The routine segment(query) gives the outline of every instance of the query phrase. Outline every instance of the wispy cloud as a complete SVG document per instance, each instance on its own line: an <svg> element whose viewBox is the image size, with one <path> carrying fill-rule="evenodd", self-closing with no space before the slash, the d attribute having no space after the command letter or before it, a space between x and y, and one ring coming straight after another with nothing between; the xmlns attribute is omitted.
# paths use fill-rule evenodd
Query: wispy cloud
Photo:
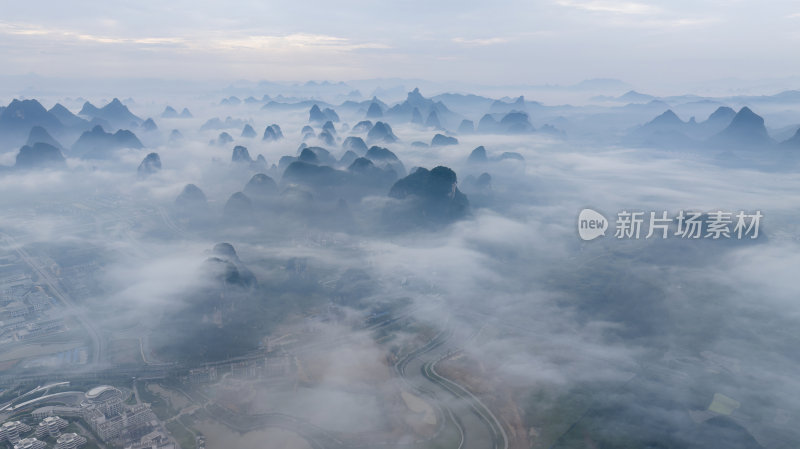
<svg viewBox="0 0 800 449"><path fill-rule="evenodd" d="M307 49L323 49L341 51L349 51L363 49L384 49L389 47L383 44L370 42L355 42L345 38L319 34L297 33L282 35L245 35L241 33L217 33L201 36L146 36L128 37L101 35L62 29L51 28L30 24L0 22L0 35L25 36L34 37L113 45L129 44L147 46L169 45L186 47L196 50L242 49L247 50L269 50L273 51Z"/></svg>
<svg viewBox="0 0 800 449"><path fill-rule="evenodd" d="M631 15L638 15L653 14L661 12L661 9L655 6L637 2L619 1L613 1L591 0L587 1L573 0L556 0L556 4L567 7L571 7L593 12L601 12Z"/></svg>
<svg viewBox="0 0 800 449"><path fill-rule="evenodd" d="M507 43L513 39L501 37L483 38L468 39L468 38L457 37L452 39L452 42L459 44L470 46L484 46L500 44Z"/></svg>
<svg viewBox="0 0 800 449"><path fill-rule="evenodd" d="M677 15L656 6L637 2L593 0L554 0L560 6L573 8L592 13L599 13L611 16L604 19L604 24L617 27L621 26L639 28L665 29L698 26L718 22L719 17L690 17Z"/></svg>
<svg viewBox="0 0 800 449"><path fill-rule="evenodd" d="M218 48L238 48L255 50L266 49L307 49L320 48L344 51L363 49L385 49L389 46L378 43L358 43L344 38L326 35L301 33L296 33L281 36L273 35L254 35L210 40L211 45Z"/></svg>
<svg viewBox="0 0 800 449"><path fill-rule="evenodd" d="M613 25L640 28L646 28L654 30L667 30L677 28L700 27L721 21L717 18L665 18L658 17L654 18L642 18L639 20L631 20L619 19L609 22Z"/></svg>
<svg viewBox="0 0 800 449"><path fill-rule="evenodd" d="M508 33L502 36L484 37L466 37L460 36L454 37L449 40L453 43L465 46L490 46L523 41L530 38L552 37L557 34L552 30L539 29L513 33Z"/></svg>
<svg viewBox="0 0 800 449"><path fill-rule="evenodd" d="M133 44L150 45L181 44L186 43L184 39L176 37L118 37L99 35L69 30L43 27L38 25L2 22L0 22L0 34L20 36L45 37L106 44Z"/></svg>

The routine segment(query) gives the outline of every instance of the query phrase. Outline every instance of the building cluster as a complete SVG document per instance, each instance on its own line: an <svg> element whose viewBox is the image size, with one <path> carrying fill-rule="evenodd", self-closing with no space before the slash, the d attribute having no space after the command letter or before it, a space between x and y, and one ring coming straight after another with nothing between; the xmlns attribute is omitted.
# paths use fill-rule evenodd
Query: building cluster
<svg viewBox="0 0 800 449"><path fill-rule="evenodd" d="M25 341L35 337L61 332L65 329L64 322L60 313L55 313L53 309L55 304L53 300L40 285L36 285L29 274L22 270L22 262L13 252L5 255L0 255L0 264L7 268L0 272L0 343L11 343L19 341Z"/></svg>
<svg viewBox="0 0 800 449"><path fill-rule="evenodd" d="M87 439L75 433L62 433L62 430L68 426L68 422L62 418L55 416L49 416L42 419L34 431L32 427L19 421L10 421L3 423L0 427L0 443L6 442L14 449L44 449L48 448L48 443L44 440L49 439L56 441L51 447L57 449L77 449L87 443ZM23 436L33 430L35 435Z"/></svg>
<svg viewBox="0 0 800 449"><path fill-rule="evenodd" d="M0 443L4 442L8 442L15 445L21 439L21 435L31 431L31 427L19 421L11 421L3 423L0 427Z"/></svg>
<svg viewBox="0 0 800 449"><path fill-rule="evenodd" d="M56 438L61 435L61 430L68 426L68 422L65 420L57 416L48 416L43 419L36 428L35 434L37 438L42 438L46 436Z"/></svg>
<svg viewBox="0 0 800 449"><path fill-rule="evenodd" d="M34 418L42 419L43 432L48 432L50 428L57 428L59 422L55 415L79 418L86 422L95 435L105 443L123 447L141 449L145 448L166 449L173 449L174 445L148 404L126 405L127 396L120 390L111 386L98 386L85 393L85 397L79 407L57 406L47 406L33 411Z"/></svg>
<svg viewBox="0 0 800 449"><path fill-rule="evenodd" d="M144 404L140 404L132 407L126 408L119 412L112 415L106 415L96 409L90 412L88 416L88 421L95 433L104 441L123 440L136 440L150 431L156 418L148 406Z"/></svg>

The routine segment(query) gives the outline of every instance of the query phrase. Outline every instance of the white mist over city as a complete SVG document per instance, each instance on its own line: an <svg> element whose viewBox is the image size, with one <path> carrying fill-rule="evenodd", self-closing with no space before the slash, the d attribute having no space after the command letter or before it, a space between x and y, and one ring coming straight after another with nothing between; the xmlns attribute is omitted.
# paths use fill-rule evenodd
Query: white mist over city
<svg viewBox="0 0 800 449"><path fill-rule="evenodd" d="M481 2L165 2L3 2L0 17L0 442L0 449L360 449L787 448L799 445L800 297L800 58L800 5L793 1L667 2L576 0Z"/></svg>

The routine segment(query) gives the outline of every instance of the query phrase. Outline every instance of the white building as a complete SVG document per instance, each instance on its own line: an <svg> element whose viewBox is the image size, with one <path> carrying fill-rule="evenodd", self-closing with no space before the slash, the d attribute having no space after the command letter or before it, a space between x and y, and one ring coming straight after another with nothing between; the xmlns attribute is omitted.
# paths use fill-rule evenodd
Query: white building
<svg viewBox="0 0 800 449"><path fill-rule="evenodd" d="M20 441L20 435L30 431L31 427L25 424L18 421L11 421L3 423L0 427L0 442L7 441L12 444L14 444Z"/></svg>
<svg viewBox="0 0 800 449"><path fill-rule="evenodd" d="M84 402L82 406L93 406L102 411L106 417L110 417L120 414L124 409L124 395L118 388L106 385L93 388L86 393Z"/></svg>
<svg viewBox="0 0 800 449"><path fill-rule="evenodd" d="M83 437L74 433L67 433L62 435L58 438L56 442L55 449L76 449L81 446L82 446L88 441Z"/></svg>
<svg viewBox="0 0 800 449"><path fill-rule="evenodd" d="M35 438L25 438L20 440L17 444L14 445L14 449L45 449L46 445L45 443Z"/></svg>
<svg viewBox="0 0 800 449"><path fill-rule="evenodd" d="M36 437L41 438L47 436L55 438L61 434L61 430L68 426L68 422L67 421L57 416L48 416L40 422L36 430Z"/></svg>
<svg viewBox="0 0 800 449"><path fill-rule="evenodd" d="M85 409L79 407L57 406L46 406L34 410L32 413L33 418L40 420L50 416L73 417L80 418L84 418L86 414Z"/></svg>
<svg viewBox="0 0 800 449"><path fill-rule="evenodd" d="M97 435L104 441L108 441L118 437L124 432L140 427L156 419L154 414L147 405L141 404L125 409L123 412L109 418L98 411L91 418L87 420Z"/></svg>

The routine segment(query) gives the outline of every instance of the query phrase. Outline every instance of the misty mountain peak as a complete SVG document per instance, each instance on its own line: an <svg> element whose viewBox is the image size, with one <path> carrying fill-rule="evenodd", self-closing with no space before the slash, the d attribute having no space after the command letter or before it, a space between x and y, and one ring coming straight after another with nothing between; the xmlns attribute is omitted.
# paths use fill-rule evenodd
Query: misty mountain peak
<svg viewBox="0 0 800 449"><path fill-rule="evenodd" d="M615 100L628 103L644 103L653 101L656 97L646 94L641 93L635 90L630 90L625 93Z"/></svg>
<svg viewBox="0 0 800 449"><path fill-rule="evenodd" d="M397 161L399 160L396 154L386 148L381 147L377 146L372 146L367 152L365 157L371 160L376 161Z"/></svg>
<svg viewBox="0 0 800 449"><path fill-rule="evenodd" d="M442 127L441 123L440 123L438 115L435 110L432 110L429 114L425 122L425 126L430 127L437 129L441 129Z"/></svg>
<svg viewBox="0 0 800 449"><path fill-rule="evenodd" d="M105 120L116 127L125 127L136 126L142 123L142 119L132 113L116 96L113 100L101 108L98 108L87 101L84 105L79 114L94 118Z"/></svg>
<svg viewBox="0 0 800 449"><path fill-rule="evenodd" d="M105 132L101 125L96 125L89 131L84 132L75 143L72 147L72 151L84 158L106 158L115 150L125 148L139 149L144 147L132 131L121 129L113 134Z"/></svg>
<svg viewBox="0 0 800 449"><path fill-rule="evenodd" d="M358 157L351 163L347 170L353 172L365 172L370 169L375 167L374 166L373 162L365 157Z"/></svg>
<svg viewBox="0 0 800 449"><path fill-rule="evenodd" d="M408 106L416 107L421 108L424 110L428 110L433 103L431 99L425 99L420 92L419 88L415 88L415 89L407 94L407 98L405 102Z"/></svg>
<svg viewBox="0 0 800 449"><path fill-rule="evenodd" d="M663 113L652 120L649 124L652 125L682 125L685 123L670 109L669 109Z"/></svg>
<svg viewBox="0 0 800 449"><path fill-rule="evenodd" d="M720 106L708 117L707 121L715 121L726 120L729 122L736 116L736 112L732 108L725 106Z"/></svg>
<svg viewBox="0 0 800 449"><path fill-rule="evenodd" d="M79 110L79 115L93 116L97 114L100 110L90 102L89 101L85 101L80 111Z"/></svg>
<svg viewBox="0 0 800 449"><path fill-rule="evenodd" d="M392 143L398 140L392 131L391 126L387 123L379 121L368 131L367 140L371 142L379 142Z"/></svg>
<svg viewBox="0 0 800 449"><path fill-rule="evenodd" d="M350 150L354 152L359 155L362 155L366 153L368 149L365 142L361 137L353 136L348 136L342 144L342 149L346 150Z"/></svg>
<svg viewBox="0 0 800 449"><path fill-rule="evenodd" d="M749 107L746 106L741 108L739 112L736 115L733 120L732 125L737 126L750 126L759 127L764 126L764 119L760 116L754 113Z"/></svg>
<svg viewBox="0 0 800 449"><path fill-rule="evenodd" d="M18 169L65 168L66 162L60 150L56 147L47 143L37 142L31 146L27 145L22 147L16 157L16 162L14 167Z"/></svg>
<svg viewBox="0 0 800 449"><path fill-rule="evenodd" d="M458 140L454 137L452 137L437 133L432 139L431 146L441 146L458 145Z"/></svg>
<svg viewBox="0 0 800 449"><path fill-rule="evenodd" d="M488 162L487 152L484 146L478 146L471 152L468 158L468 163L483 163Z"/></svg>
<svg viewBox="0 0 800 449"><path fill-rule="evenodd" d="M499 124L493 115L489 114L485 114L479 121L478 126L478 132L485 133L497 132L499 128Z"/></svg>
<svg viewBox="0 0 800 449"><path fill-rule="evenodd" d="M744 106L736 115L727 127L713 138L712 142L718 145L723 145L729 147L762 147L774 143L768 134L763 118L755 113L748 107Z"/></svg>
<svg viewBox="0 0 800 449"><path fill-rule="evenodd" d="M251 157L247 148L243 146L238 145L233 148L232 155L232 162L253 162L253 159Z"/></svg>
<svg viewBox="0 0 800 449"><path fill-rule="evenodd" d="M24 100L13 99L3 112L4 115L8 117L15 117L22 120L35 116L41 116L47 113L46 109L36 99Z"/></svg>
<svg viewBox="0 0 800 449"><path fill-rule="evenodd" d="M234 261L239 262L238 256L235 249L232 244L226 242L217 243L213 248L212 253L216 256Z"/></svg>
<svg viewBox="0 0 800 449"><path fill-rule="evenodd" d="M369 118L380 118L383 116L383 112L379 104L373 101L370 105L366 113L366 117Z"/></svg>
<svg viewBox="0 0 800 449"><path fill-rule="evenodd" d="M279 140L283 138L283 134L281 128L277 124L273 124L266 127L262 139L264 141L275 141ZM307 129L311 129L312 134L314 130L309 127L303 127L304 134Z"/></svg>
<svg viewBox="0 0 800 449"><path fill-rule="evenodd" d="M346 167L351 165L360 155L351 150L347 150L341 157L338 162L339 166L344 166Z"/></svg>
<svg viewBox="0 0 800 449"><path fill-rule="evenodd" d="M9 105L0 111L0 136L21 141L29 134L30 129L34 126L40 126L53 132L62 130L64 126L61 121L48 111L36 100L22 100L14 99Z"/></svg>
<svg viewBox="0 0 800 449"><path fill-rule="evenodd" d="M505 132L512 133L525 133L534 131L533 125L529 122L529 118L527 113L520 111L512 111L508 113L500 120L499 125Z"/></svg>
<svg viewBox="0 0 800 449"><path fill-rule="evenodd" d="M257 135L255 131L251 125L249 124L245 124L240 135L240 137L249 138L255 137Z"/></svg>
<svg viewBox="0 0 800 449"><path fill-rule="evenodd" d="M209 270L211 275L228 286L232 286L248 288L257 286L257 280L253 274L242 262L239 258L233 246L229 243L223 242L215 245L211 251L212 256L207 259L204 267Z"/></svg>
<svg viewBox="0 0 800 449"><path fill-rule="evenodd" d="M137 170L139 177L146 177L156 173L161 170L162 166L160 157L158 153L152 152L147 155L142 161L139 166Z"/></svg>
<svg viewBox="0 0 800 449"><path fill-rule="evenodd" d="M224 216L226 219L235 220L245 219L246 220L252 218L253 208L251 199L248 196L241 192L236 192L229 198L224 207Z"/></svg>
<svg viewBox="0 0 800 449"><path fill-rule="evenodd" d="M326 145L329 146L334 146L335 144L335 139L333 135L328 131L324 130L316 137L320 140Z"/></svg>
<svg viewBox="0 0 800 449"><path fill-rule="evenodd" d="M207 199L203 191L199 187L194 184L187 184L179 195L176 199L176 203L180 205L207 204Z"/></svg>
<svg viewBox="0 0 800 449"><path fill-rule="evenodd" d="M257 173L251 178L245 186L243 192L250 197L255 199L271 196L277 193L278 189L276 182L270 177L262 173Z"/></svg>
<svg viewBox="0 0 800 449"><path fill-rule="evenodd" d="M467 198L457 187L457 176L453 170L444 166L438 166L431 170L420 167L408 176L397 181L390 189L389 197L406 201L410 207L402 207L395 209L390 205L386 215L399 226L410 226L445 224L465 217L469 212L469 202Z"/></svg>
<svg viewBox="0 0 800 449"><path fill-rule="evenodd" d="M27 145L31 146L37 143L46 143L63 151L62 145L55 140L47 131L46 129L40 126L36 125L31 128L26 144Z"/></svg>
<svg viewBox="0 0 800 449"><path fill-rule="evenodd" d="M335 136L336 132L335 127L332 121L328 120L324 124L322 128L323 131L326 131Z"/></svg>
<svg viewBox="0 0 800 449"><path fill-rule="evenodd" d="M312 149L308 148L303 148L299 156L298 155L298 160L304 162L314 164L319 164L319 160L315 152L311 150Z"/></svg>
<svg viewBox="0 0 800 449"><path fill-rule="evenodd" d="M86 122L85 120L72 113L71 111L59 103L56 103L48 112L58 119L64 126L71 127L76 127L85 126Z"/></svg>
<svg viewBox="0 0 800 449"><path fill-rule="evenodd" d="M154 131L158 129L158 127L152 118L148 118L142 123L141 127L146 131Z"/></svg>
<svg viewBox="0 0 800 449"><path fill-rule="evenodd" d="M353 127L352 132L357 133L367 133L372 129L374 125L373 124L370 120L364 120L359 122Z"/></svg>
<svg viewBox="0 0 800 449"><path fill-rule="evenodd" d="M322 122L325 120L325 116L317 104L314 104L309 111L309 122Z"/></svg>

